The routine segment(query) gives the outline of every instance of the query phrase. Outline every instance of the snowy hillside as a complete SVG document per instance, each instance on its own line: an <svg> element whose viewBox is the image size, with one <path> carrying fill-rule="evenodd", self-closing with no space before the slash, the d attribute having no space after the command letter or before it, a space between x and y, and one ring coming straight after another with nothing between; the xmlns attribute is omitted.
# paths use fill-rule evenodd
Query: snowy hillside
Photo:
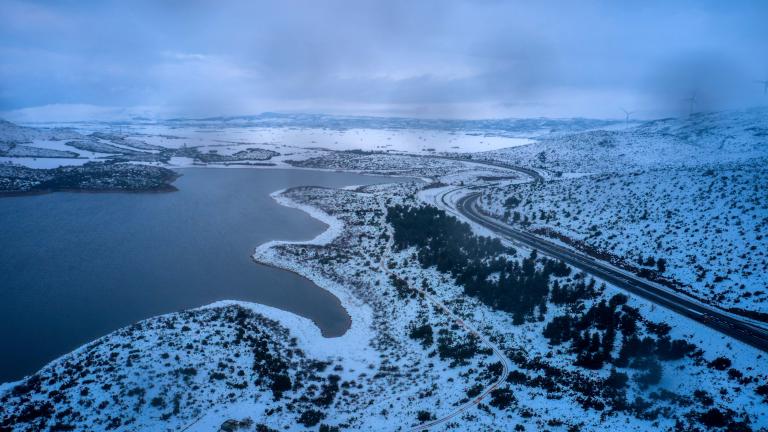
<svg viewBox="0 0 768 432"><path fill-rule="evenodd" d="M635 127L608 131L598 130L562 135L552 135L539 138L531 145L482 153L473 156L478 159L488 159L502 161L521 166L539 167L562 173L592 173L615 172L663 166L672 167L712 163L744 161L766 156L768 152L768 107L754 110L707 113L698 113L686 118L660 120L643 123Z"/></svg>
<svg viewBox="0 0 768 432"><path fill-rule="evenodd" d="M283 326L263 314L282 317L284 313L255 305L231 303L220 303L207 308L153 318L115 332L51 363L41 371L18 385L0 388L0 430L178 430L196 423L200 417L215 407L247 402L251 407L263 410L276 409L270 424L294 424L298 421L313 424L316 405L309 399L336 398L341 377L348 375L328 358L316 359L306 353L307 340L300 341ZM286 400L303 394L304 401L292 406L292 411L283 411ZM297 319L293 331L312 324ZM348 387L346 379L341 384Z"/></svg>
<svg viewBox="0 0 768 432"><path fill-rule="evenodd" d="M495 215L538 234L570 242L582 249L614 256L637 272L654 270L697 297L724 307L768 312L766 271L768 267L766 235L768 215L766 162L768 158L768 108L750 110L695 114L686 118L651 121L623 131L597 131L543 138L528 146L485 153L481 156L525 166L542 167L555 172L559 180L535 184L513 184L485 192L483 205ZM663 258L663 272L655 263Z"/></svg>
<svg viewBox="0 0 768 432"><path fill-rule="evenodd" d="M330 229L308 243L271 242L256 248L255 260L300 273L336 295L351 316L352 328L341 338L324 339L309 321L270 308L230 302L146 320L115 332L57 360L24 381L0 387L0 427L15 425L23 430L52 429L211 431L229 420L246 430L409 430L420 423L442 420L433 430L644 430L722 426L734 430L761 429L768 424L764 399L768 392L759 352L740 343L724 343L715 332L635 297L628 297L570 268L558 266L533 310L521 317L467 292L467 281L461 282L451 271L420 262L424 255L418 247L393 248L393 241L403 241L402 233L388 223L394 204L421 207L423 195L417 182L346 189L299 187L274 195L279 202L308 211L328 224ZM505 256L540 281L548 261L530 257L531 250L509 250Z"/></svg>
<svg viewBox="0 0 768 432"><path fill-rule="evenodd" d="M273 193L280 204L300 209L329 225L326 231L309 242L269 242L256 247L253 260L302 275L337 297L351 319L351 327L341 338L323 338L314 324L291 314L251 304L229 302L149 319L112 333L57 360L21 381L0 386L0 430L215 430L225 423L246 430L407 430L436 421L430 430L588 430L764 430L768 425L768 384L763 351L728 333L620 289L561 261L494 236L487 227L465 224L455 197L481 191L483 208L511 225L596 253L599 259L620 260L646 276L659 275L699 298L726 307L767 313L768 183L763 127L757 111L653 122L626 130L554 133L531 144L480 155L563 173L532 182L529 174L500 165L485 165L426 152L340 151L288 143L283 128L136 126L128 132L101 131L63 144L74 151L116 158L157 157L153 163L182 166L250 161L304 169L355 171L424 179L396 183L338 189L304 186ZM307 137L331 139L341 133L373 143L392 131L299 129ZM421 137L445 134L419 131ZM720 118L718 128L706 125Z"/></svg>
<svg viewBox="0 0 768 432"><path fill-rule="evenodd" d="M76 139L80 137L80 134L72 130L64 128L36 128L20 126L10 122L0 119L0 144L18 144L31 143L37 140L57 140Z"/></svg>
<svg viewBox="0 0 768 432"><path fill-rule="evenodd" d="M629 174L604 174L538 184L519 184L487 191L482 204L491 212L513 224L546 234L551 230L603 251L617 255L627 263L658 271L657 260L665 260L663 275L681 282L691 294L718 305L768 312L768 195L765 188L768 183L768 170L764 160L750 164L732 164L670 170L650 170Z"/></svg>

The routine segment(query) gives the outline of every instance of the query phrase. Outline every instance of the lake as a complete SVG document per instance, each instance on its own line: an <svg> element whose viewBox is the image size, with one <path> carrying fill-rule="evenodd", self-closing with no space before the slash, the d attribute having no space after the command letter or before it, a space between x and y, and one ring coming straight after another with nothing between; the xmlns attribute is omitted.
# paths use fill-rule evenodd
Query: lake
<svg viewBox="0 0 768 432"><path fill-rule="evenodd" d="M257 245L272 240L306 240L322 232L326 226L301 211L280 206L268 195L275 190L294 186L311 185L332 187L391 182L391 178L342 173L279 169L226 169L196 168L180 170L183 175L174 184L180 191L167 193L64 193L0 198L0 341L3 347L0 357L0 383L19 379L81 345L141 319L229 299L257 302L286 310L313 320L327 337L342 335L350 326L349 317L335 296L293 273L253 263L250 256Z"/></svg>

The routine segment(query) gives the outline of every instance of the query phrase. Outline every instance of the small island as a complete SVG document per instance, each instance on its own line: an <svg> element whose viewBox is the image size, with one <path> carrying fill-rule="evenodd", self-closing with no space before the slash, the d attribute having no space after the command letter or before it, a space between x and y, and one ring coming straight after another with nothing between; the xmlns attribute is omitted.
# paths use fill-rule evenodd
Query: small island
<svg viewBox="0 0 768 432"><path fill-rule="evenodd" d="M155 166L108 162L89 162L80 166L66 166L49 169L39 169L15 165L0 165L0 195L11 195L52 192L57 191L76 191L99 192L105 191L140 192L156 192L175 191L176 189L172 184L180 175L176 172L167 168Z"/></svg>

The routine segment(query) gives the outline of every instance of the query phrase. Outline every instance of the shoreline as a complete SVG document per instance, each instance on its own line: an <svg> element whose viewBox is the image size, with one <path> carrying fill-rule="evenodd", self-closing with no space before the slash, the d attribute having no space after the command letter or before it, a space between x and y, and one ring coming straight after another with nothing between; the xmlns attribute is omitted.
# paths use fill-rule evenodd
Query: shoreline
<svg viewBox="0 0 768 432"><path fill-rule="evenodd" d="M344 223L333 216L313 207L295 202L282 194L291 188L274 191L270 196L281 205L303 211L312 217L327 225L328 228L310 240L297 241L285 240L273 240L264 243L255 248L252 258L255 262L291 272L307 279L319 288L325 290L338 299L350 320L350 327L340 336L331 338L323 337L313 342L323 345L328 345L329 350L326 355L342 356L348 359L354 359L366 352L369 346L369 342L372 338L373 311L370 307L355 297L345 288L321 275L314 273L296 262L284 260L275 253L274 248L281 245L326 245L338 237L344 227ZM290 332L295 330L289 327Z"/></svg>
<svg viewBox="0 0 768 432"><path fill-rule="evenodd" d="M13 197L36 196L57 193L97 194L107 194L111 193L130 194L157 194L177 192L180 189L169 183L166 187L150 189L124 190L109 190L70 189L49 189L25 191L5 192L0 192L0 198L7 197Z"/></svg>
<svg viewBox="0 0 768 432"><path fill-rule="evenodd" d="M343 333L337 336L328 336L319 324L314 319L307 318L286 310L278 308L275 309L301 317L310 321L317 327L320 332L322 337L326 339L332 339L342 337L351 327L352 323L352 319L348 311L341 303L337 296L331 293L339 301L339 305L342 309L346 317L346 327ZM318 288L330 292L329 291L317 285L313 280L302 274L292 269L284 268L272 263L260 261L251 254L251 259L255 264L264 266L287 272L293 274L306 280L314 285ZM261 303L252 302L252 304L267 306ZM231 300L222 300L226 302Z"/></svg>
<svg viewBox="0 0 768 432"><path fill-rule="evenodd" d="M110 193L140 194L149 193L166 193L175 192L179 190L173 183L184 175L171 168L165 168L172 173L162 178L163 185L153 188L119 189L97 189L75 188L50 188L32 189L25 191L0 191L0 198L7 197L33 196L42 195L60 192L67 193L91 193L95 194ZM155 165L145 165L153 167Z"/></svg>
<svg viewBox="0 0 768 432"><path fill-rule="evenodd" d="M166 193L175 192L179 190L173 183L184 174L178 172L187 169L254 169L297 170L335 173L347 173L373 177L385 177L429 183L428 178L388 173L381 173L352 169L340 169L316 167L307 167L297 166L285 161L263 162L247 163L231 162L216 164L199 164L179 165L143 163L135 163L139 165L164 168L178 173L171 178L166 179L166 184L161 187L149 189L91 189L57 188L35 189L24 191L10 191L6 192L0 191L0 199L7 197L16 197L33 196L57 193L92 193L96 194L109 193L141 194L150 193ZM422 155L406 155L414 157L425 157ZM38 170L44 170L50 168L30 168Z"/></svg>
<svg viewBox="0 0 768 432"><path fill-rule="evenodd" d="M264 304L239 300L223 299L186 309L191 310L210 308L219 305L239 304L258 312L277 321L291 332L295 336L302 335L302 345L321 346L327 344L334 345L320 350L325 355L339 355L336 342L343 338L348 338L343 343L349 347L361 346L356 343L349 343L349 338L360 342L360 338L369 339L369 327L363 323L372 321L372 312L368 310L357 310L368 306L360 304L334 282L305 270L297 263L290 265L278 259L270 253L272 248L283 244L309 244L322 245L331 242L343 230L343 222L312 207L296 203L280 194L293 188L285 188L270 193L270 197L280 205L305 212L311 217L327 226L313 238L305 240L271 240L255 247L250 257L253 263L292 273L312 283L316 288L324 290L332 295L338 302L344 312L346 324L343 333L337 336L327 336L316 321L293 312ZM0 391L7 387L19 384L29 377L54 364L64 361L124 328L143 321L174 314L182 311L174 311L147 317L98 337L64 353L44 364L37 370L15 380L0 382ZM163 193L167 191L88 191L74 190L78 193L109 193L113 192L132 193ZM35 193L25 193L21 196L42 195L47 192L35 191Z"/></svg>
<svg viewBox="0 0 768 432"><path fill-rule="evenodd" d="M354 321L348 307L344 303L335 290L322 286L312 278L313 275L305 274L312 272L303 271L296 267L285 263L281 263L270 254L274 248L283 245L324 245L329 243L338 236L343 228L343 222L313 207L297 203L282 194L294 188L284 188L270 193L270 197L278 204L285 207L302 211L314 219L326 225L325 229L310 240L271 240L255 247L251 259L256 263L292 273L307 280L319 288L328 292L338 300L347 318L348 324L346 330L341 335L333 337L322 336L328 339L342 337L347 334L353 325ZM322 332L320 326L315 323L318 328Z"/></svg>

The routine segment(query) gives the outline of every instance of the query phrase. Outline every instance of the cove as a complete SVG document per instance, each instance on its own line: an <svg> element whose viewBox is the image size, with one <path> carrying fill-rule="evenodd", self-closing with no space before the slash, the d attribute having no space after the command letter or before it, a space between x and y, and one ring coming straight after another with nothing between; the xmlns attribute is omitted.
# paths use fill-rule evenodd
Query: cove
<svg viewBox="0 0 768 432"><path fill-rule="evenodd" d="M62 193L0 198L0 342L3 347L0 359L0 383L16 380L41 368L46 363L94 339L142 319L229 299L257 302L289 311L314 321L326 337L340 336L350 327L349 317L336 297L297 274L252 262L251 255L255 247L270 240L309 240L327 227L302 211L278 205L268 194L283 188L309 185L331 187L392 182L393 178L365 176L357 174L284 169L230 169L192 168L180 170L182 176L173 184L180 190L168 193Z"/></svg>

